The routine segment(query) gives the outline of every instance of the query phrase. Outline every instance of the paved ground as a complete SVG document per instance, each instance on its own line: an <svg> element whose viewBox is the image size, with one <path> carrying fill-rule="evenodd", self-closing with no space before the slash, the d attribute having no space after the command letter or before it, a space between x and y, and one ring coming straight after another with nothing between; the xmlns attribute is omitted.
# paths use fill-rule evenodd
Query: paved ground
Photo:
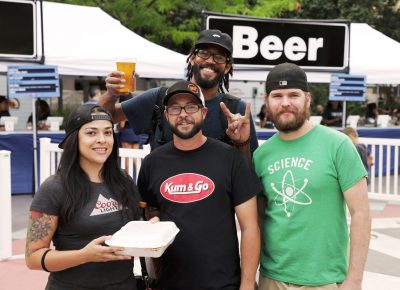
<svg viewBox="0 0 400 290"><path fill-rule="evenodd" d="M380 211L373 211L373 219L372 234L369 253L366 266L363 286L363 290L400 290L400 204L389 204L389 205L378 207ZM13 257L5 261L0 261L0 290L39 290L44 289L47 279L48 274L42 271L32 271L26 268L23 258L28 210L32 197L28 195L16 195L12 197L12 219L13 241Z"/></svg>

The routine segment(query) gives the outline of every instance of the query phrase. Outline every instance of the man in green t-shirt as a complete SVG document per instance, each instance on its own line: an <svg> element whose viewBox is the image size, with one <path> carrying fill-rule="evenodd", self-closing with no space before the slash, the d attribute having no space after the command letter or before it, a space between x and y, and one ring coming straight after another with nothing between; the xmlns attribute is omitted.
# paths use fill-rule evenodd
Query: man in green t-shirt
<svg viewBox="0 0 400 290"><path fill-rule="evenodd" d="M366 177L367 173L354 146L345 135L333 129L309 123L311 97L305 72L295 64L285 63L275 66L269 73L266 82L266 95L265 100L269 115L278 132L255 151L253 158L255 169L263 184L264 192L259 197L259 206L263 235L260 269L259 290L298 289L343 289L361 290L362 284L363 272L368 251L371 222L368 201ZM349 236L346 218L346 204L351 217L350 234L350 248L348 252Z"/></svg>

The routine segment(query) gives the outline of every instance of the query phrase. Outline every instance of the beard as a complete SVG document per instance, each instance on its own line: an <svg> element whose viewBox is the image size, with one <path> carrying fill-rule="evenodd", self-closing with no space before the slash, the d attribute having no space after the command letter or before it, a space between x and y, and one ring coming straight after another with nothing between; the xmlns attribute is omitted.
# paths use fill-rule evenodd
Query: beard
<svg viewBox="0 0 400 290"><path fill-rule="evenodd" d="M224 71L220 69L217 65L209 64L205 64L199 65L195 63L192 67L195 81L198 86L203 89L210 89L214 87L219 85L219 84L223 79L224 75ZM200 70L206 67L212 69L217 73L216 77L212 79L206 79L201 76Z"/></svg>
<svg viewBox="0 0 400 290"><path fill-rule="evenodd" d="M271 119L275 126L277 130L286 133L294 132L295 131L302 127L305 122L309 117L310 113L307 107L307 104L305 103L302 109L294 108L288 109L284 109L277 112L272 112L268 106L267 107L268 115ZM281 115L290 111L294 115L294 119L289 120L281 118Z"/></svg>
<svg viewBox="0 0 400 290"><path fill-rule="evenodd" d="M185 118L181 120L175 125L172 124L168 121L170 128L171 132L177 136L182 139L189 139L196 135L202 128L203 122L203 120L198 123L194 123L190 121L189 121ZM193 128L189 131L185 132L180 131L178 128L178 127L183 120L185 120L185 122L189 124L193 124Z"/></svg>

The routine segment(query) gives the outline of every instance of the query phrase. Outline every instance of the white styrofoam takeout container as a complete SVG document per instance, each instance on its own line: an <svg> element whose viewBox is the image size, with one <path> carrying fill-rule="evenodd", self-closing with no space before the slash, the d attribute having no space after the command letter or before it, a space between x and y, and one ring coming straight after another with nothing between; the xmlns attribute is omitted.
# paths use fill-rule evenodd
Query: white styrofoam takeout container
<svg viewBox="0 0 400 290"><path fill-rule="evenodd" d="M160 257L166 249L174 240L179 230L174 222L167 221L163 222L151 223L147 221L133 221L129 222L113 235L111 239L104 242L108 245L111 246L125 247L125 250L116 252L116 254L143 257Z"/></svg>

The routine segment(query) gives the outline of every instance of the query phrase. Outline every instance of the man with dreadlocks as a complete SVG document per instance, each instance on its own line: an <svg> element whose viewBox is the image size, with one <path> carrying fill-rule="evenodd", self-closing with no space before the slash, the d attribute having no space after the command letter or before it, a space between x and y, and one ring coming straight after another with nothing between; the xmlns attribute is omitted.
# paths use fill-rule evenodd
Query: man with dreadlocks
<svg viewBox="0 0 400 290"><path fill-rule="evenodd" d="M200 34L187 59L187 80L197 84L202 90L208 112L203 125L203 132L206 136L221 140L235 146L249 158L252 153L258 146L255 128L250 112L250 105L225 93L224 89L229 90L229 77L233 72L233 64L232 53L233 49L232 40L229 35L218 30L203 30ZM163 115L160 127L154 125L154 107L163 103L158 96L165 95L166 88L155 88L145 91L141 95L121 103L115 103L119 95L118 90L124 86L121 72L116 71L109 74L106 79L107 92L98 103L113 113L114 118L116 122L127 119L137 134L150 133L150 142L152 149L173 139L168 124ZM227 105L226 98L235 101L235 110L231 112Z"/></svg>

